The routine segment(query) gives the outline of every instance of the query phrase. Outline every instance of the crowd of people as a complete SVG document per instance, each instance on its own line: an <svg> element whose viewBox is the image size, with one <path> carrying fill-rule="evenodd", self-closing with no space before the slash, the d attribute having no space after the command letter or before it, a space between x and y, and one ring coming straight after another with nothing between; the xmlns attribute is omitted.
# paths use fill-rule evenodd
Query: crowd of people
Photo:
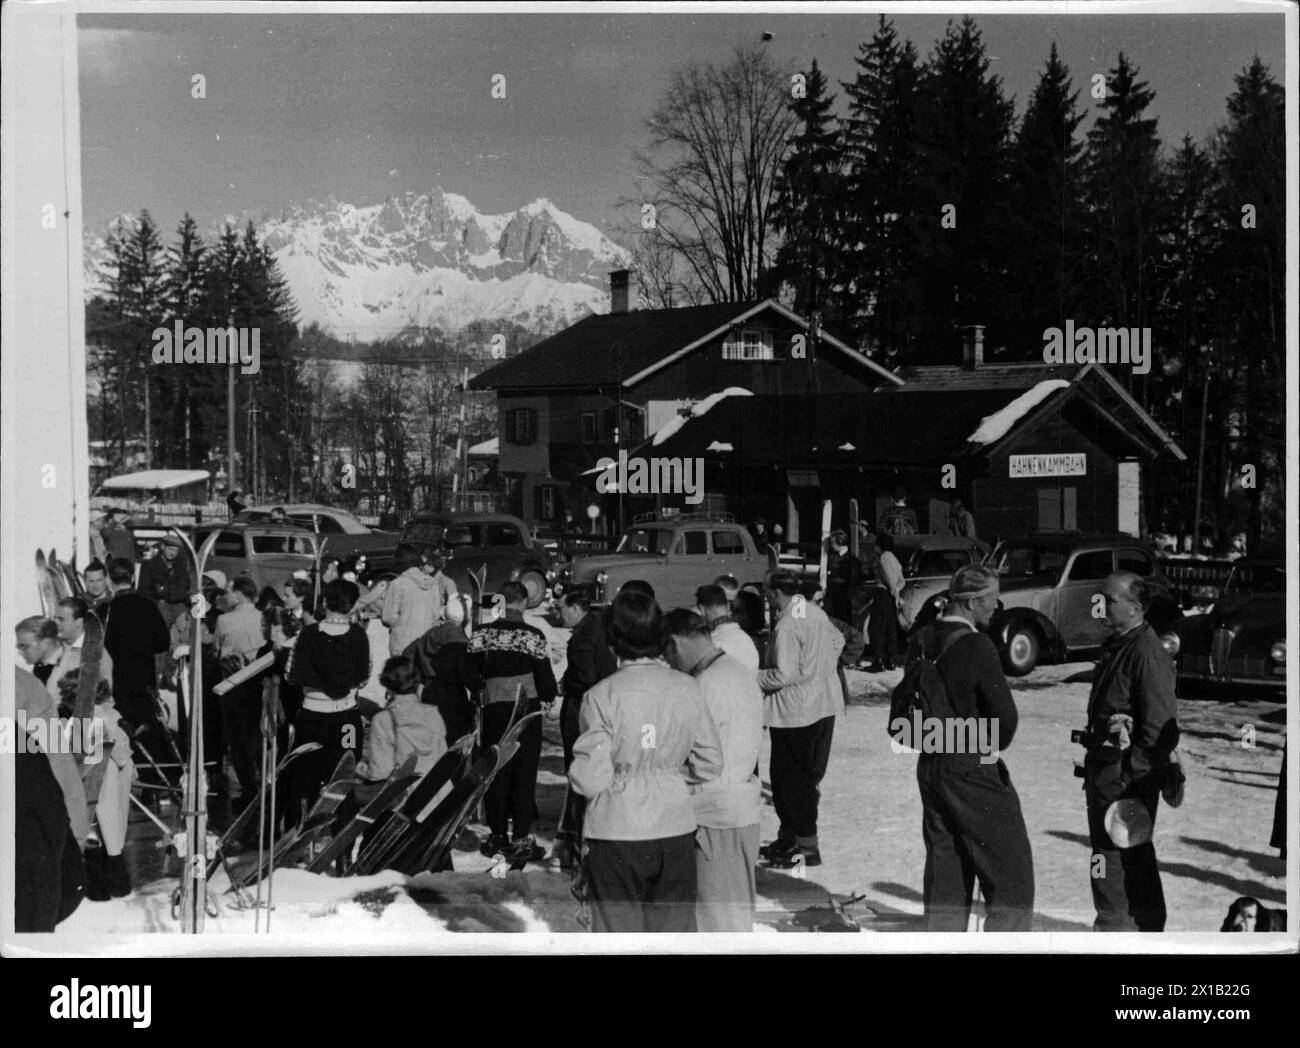
<svg viewBox="0 0 1300 1048"><path fill-rule="evenodd" d="M498 743L518 718L560 702L559 725L568 786L554 856L576 874L596 931L750 931L755 921L757 865L786 870L821 865L820 789L849 690L843 668L858 664L865 641L818 583L773 570L758 593L726 575L697 590L693 607L662 609L646 581L627 582L607 608L595 608L581 589L564 594L554 609L569 634L565 672L555 679L545 632L525 619L527 592L516 582L501 586L502 613L475 627L438 551L400 546L393 580L358 577L354 565L326 558L317 579L294 578L259 592L252 579L207 571L195 586L188 558L171 542L138 567L118 556L87 565L84 596L63 599L52 618L33 616L18 623L19 703L33 717L71 714L88 614L100 616L105 632L94 715L105 759L72 766L64 753L23 762L19 779L19 910L26 930L52 929L80 890L93 899L120 896L131 890L122 857L134 777L154 806L177 785L180 762L159 691L184 690L179 677L187 659L203 659L205 748L215 795L227 794L226 764L233 773L232 815L260 794L265 740L321 747L293 764L270 820L274 833L295 825L345 753L355 753L358 790L342 814L352 814L408 756L422 772L470 731L481 748ZM994 724L995 757L923 747L917 768L925 852L923 899L928 930L965 930L977 882L985 902L987 930L1030 930L1033 922L1034 860L1017 793L1000 755L1016 735L1018 713L987 627L1000 596L996 572L971 564L952 576L944 613L909 637L890 721L912 703L957 720ZM1149 595L1143 579L1120 572L1101 587L1110 631L1089 698L1082 772L1092 863L1089 879L1099 930L1163 930L1166 913L1151 833L1160 800L1180 802L1173 665L1145 616ZM534 717L483 800L488 832L480 851L523 863L544 859L534 828L543 725ZM894 623L890 533L878 534L881 620ZM774 840L760 844L763 731L769 740L768 780L778 825ZM211 688L268 654L272 666L217 696ZM893 631L872 640L876 658L885 666L898 656ZM187 706L177 703L177 734L183 749Z"/></svg>

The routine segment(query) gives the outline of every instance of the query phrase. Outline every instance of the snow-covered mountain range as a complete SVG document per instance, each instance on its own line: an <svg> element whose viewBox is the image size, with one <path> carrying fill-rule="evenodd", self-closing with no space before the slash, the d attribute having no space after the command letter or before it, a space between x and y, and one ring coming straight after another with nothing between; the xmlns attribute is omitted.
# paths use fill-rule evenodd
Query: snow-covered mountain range
<svg viewBox="0 0 1300 1048"><path fill-rule="evenodd" d="M411 337L434 331L452 332L473 321L512 321L535 331L554 331L590 313L609 309L608 272L628 265L628 253L596 228L541 198L505 214L483 215L464 197L436 187L427 192L409 192L363 207L335 200L287 209L279 215L229 217L239 228L251 217L276 258L298 305L300 326L314 322L339 339L362 341ZM91 234L85 244L87 295L103 285L98 269L106 257L102 235ZM216 229L206 232L205 242L215 243ZM164 231L164 243L172 242L171 231Z"/></svg>

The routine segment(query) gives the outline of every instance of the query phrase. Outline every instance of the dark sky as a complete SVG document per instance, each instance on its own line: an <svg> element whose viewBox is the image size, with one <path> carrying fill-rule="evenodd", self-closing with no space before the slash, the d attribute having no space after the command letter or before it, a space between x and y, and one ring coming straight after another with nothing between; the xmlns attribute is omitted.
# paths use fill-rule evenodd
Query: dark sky
<svg viewBox="0 0 1300 1048"><path fill-rule="evenodd" d="M436 186L465 195L483 212L507 211L543 195L576 216L609 228L618 216L616 199L635 193L633 150L644 143L643 123L672 68L688 60L724 62L734 45L753 43L768 29L774 57L806 67L814 57L835 83L852 77L856 49L875 30L876 14L683 13L310 15L80 15L82 192L88 223L97 231L118 214L148 207L170 237L178 219L187 208L204 228L228 213L268 210L331 196L360 205L382 201L386 194ZM1223 120L1234 77L1257 54L1284 81L1283 14L1106 15L977 15L994 69L1021 114L1054 39L1087 107L1089 79L1126 52L1157 94L1152 109L1167 146L1189 133L1199 140ZM926 57L952 14L893 16L900 33ZM207 99L191 99L190 77L205 74ZM506 100L491 98L492 76L506 75Z"/></svg>

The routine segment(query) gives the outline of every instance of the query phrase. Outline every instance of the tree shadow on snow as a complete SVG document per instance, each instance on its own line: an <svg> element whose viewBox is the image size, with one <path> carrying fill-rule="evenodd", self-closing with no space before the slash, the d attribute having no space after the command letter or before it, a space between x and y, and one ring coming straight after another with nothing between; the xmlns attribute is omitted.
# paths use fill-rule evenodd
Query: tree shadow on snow
<svg viewBox="0 0 1300 1048"><path fill-rule="evenodd" d="M1244 858L1254 870L1279 878L1285 876L1286 861L1278 856L1256 851L1247 851L1240 848L1227 846L1221 842L1183 835L1179 839L1185 843L1215 854L1235 858Z"/></svg>

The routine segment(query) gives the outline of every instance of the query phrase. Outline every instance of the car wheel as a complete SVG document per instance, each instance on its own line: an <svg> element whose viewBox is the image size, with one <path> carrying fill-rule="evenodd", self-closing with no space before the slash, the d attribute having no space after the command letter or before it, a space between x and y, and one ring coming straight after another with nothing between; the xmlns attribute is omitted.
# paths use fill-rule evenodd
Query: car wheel
<svg viewBox="0 0 1300 1048"><path fill-rule="evenodd" d="M527 593L527 606L530 610L540 605L546 597L547 589L546 581L543 575L535 571L525 571L518 580L524 587Z"/></svg>
<svg viewBox="0 0 1300 1048"><path fill-rule="evenodd" d="M1008 628L1006 643L1001 653L1001 657L1004 669L1009 676L1022 677L1031 672L1037 664L1040 654L1041 642L1037 628L1027 623L1016 623Z"/></svg>

